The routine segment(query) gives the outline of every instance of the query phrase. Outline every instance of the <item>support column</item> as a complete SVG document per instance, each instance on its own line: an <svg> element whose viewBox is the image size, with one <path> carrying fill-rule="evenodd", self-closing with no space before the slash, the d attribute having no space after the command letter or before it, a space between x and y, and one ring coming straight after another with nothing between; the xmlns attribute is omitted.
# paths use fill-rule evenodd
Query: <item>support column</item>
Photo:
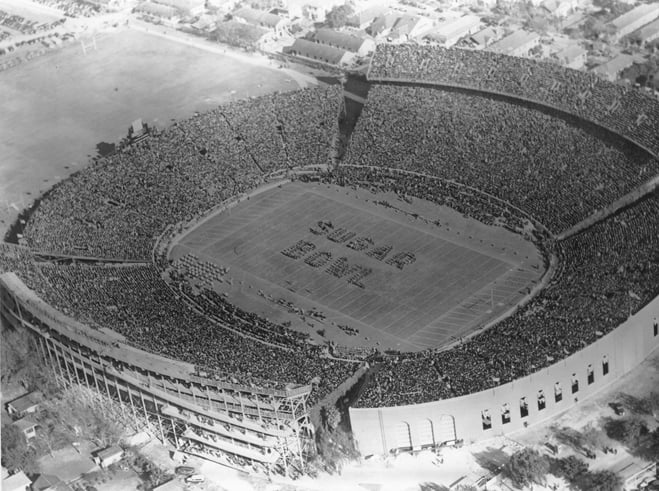
<svg viewBox="0 0 659 491"><path fill-rule="evenodd" d="M166 440L162 426L162 424L160 414L156 413L157 418L163 445L166 441Z"/></svg>
<svg viewBox="0 0 659 491"><path fill-rule="evenodd" d="M174 435L175 444L177 451L179 448L179 442L177 436L176 430L176 426L174 422L174 418L170 418L170 421L172 426L172 430Z"/></svg>

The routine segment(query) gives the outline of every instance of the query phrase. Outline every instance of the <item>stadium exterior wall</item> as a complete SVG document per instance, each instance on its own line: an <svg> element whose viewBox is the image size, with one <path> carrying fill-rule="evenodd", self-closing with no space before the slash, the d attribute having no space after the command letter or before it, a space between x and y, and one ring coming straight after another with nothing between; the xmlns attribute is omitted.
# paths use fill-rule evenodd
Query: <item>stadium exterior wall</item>
<svg viewBox="0 0 659 491"><path fill-rule="evenodd" d="M232 467L242 468L247 462L266 472L283 472L287 474L296 467L303 468L306 456L313 453L313 431L306 402L311 386L301 386L283 390L234 384L206 377L193 365L146 352L127 345L116 332L93 329L61 313L42 300L13 273L0 274L0 317L16 329L26 329L34 338L38 354L58 381L67 385L74 384L89 388L119 401L122 412L148 422L155 436L174 445L179 450Z"/></svg>
<svg viewBox="0 0 659 491"><path fill-rule="evenodd" d="M640 364L651 352L659 347L659 335L655 334L655 324L659 315L659 296L613 331L580 351L546 368L525 377L495 388L451 399L413 405L377 408L349 408L350 422L357 446L362 455L387 454L396 449L419 449L457 439L472 442L497 436L510 434L560 414L614 382ZM484 429L483 411L489 412L491 428ZM529 413L522 418L521 403L526 400ZM539 409L540 394L544 395L545 409ZM562 399L557 401L555 395L557 386L561 389ZM503 415L507 407L510 421L503 423ZM574 379L578 382L578 389L574 394L572 388ZM608 364L608 373L604 374L604 366ZM589 384L590 369L593 379Z"/></svg>

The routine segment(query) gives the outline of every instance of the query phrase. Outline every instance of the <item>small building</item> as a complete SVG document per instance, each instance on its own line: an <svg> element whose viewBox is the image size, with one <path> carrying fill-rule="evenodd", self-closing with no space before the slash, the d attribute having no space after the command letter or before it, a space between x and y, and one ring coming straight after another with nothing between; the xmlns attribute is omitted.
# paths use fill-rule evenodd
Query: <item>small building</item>
<svg viewBox="0 0 659 491"><path fill-rule="evenodd" d="M6 408L9 415L16 418L21 418L26 415L35 413L39 408L40 403L43 399L43 394L39 391L33 391L18 398L8 403Z"/></svg>
<svg viewBox="0 0 659 491"><path fill-rule="evenodd" d="M351 64L354 60L356 54L345 50L303 39L296 39L292 46L284 47L283 53L302 57L318 61L332 65L343 66Z"/></svg>
<svg viewBox="0 0 659 491"><path fill-rule="evenodd" d="M39 424L28 417L23 418L13 422L12 425L16 427L23 432L25 437L28 441L36 437L36 430Z"/></svg>
<svg viewBox="0 0 659 491"><path fill-rule="evenodd" d="M370 26L376 18L383 16L390 12L390 2L386 1L382 1L359 10L347 19L347 25L359 29L364 30Z"/></svg>
<svg viewBox="0 0 659 491"><path fill-rule="evenodd" d="M659 38L659 18L638 30L629 35L629 38L642 46L648 45Z"/></svg>
<svg viewBox="0 0 659 491"><path fill-rule="evenodd" d="M193 16L199 15L205 11L205 0L155 0L160 4L175 8L179 11L184 15Z"/></svg>
<svg viewBox="0 0 659 491"><path fill-rule="evenodd" d="M426 17L421 17L413 15L408 15L406 14L399 17L391 30L388 37L392 39L392 41L406 41L421 38L431 31L433 26L433 21Z"/></svg>
<svg viewBox="0 0 659 491"><path fill-rule="evenodd" d="M466 15L455 19L445 20L438 24L428 35L428 37L441 43L448 47L455 45L463 37L479 32L480 28L480 17L473 15Z"/></svg>
<svg viewBox="0 0 659 491"><path fill-rule="evenodd" d="M572 1L568 0L544 0L540 5L542 9L543 9L553 16L559 18L564 18L574 11L575 6Z"/></svg>
<svg viewBox="0 0 659 491"><path fill-rule="evenodd" d="M375 49L375 42L371 39L365 38L351 34L337 31L330 29L318 29L314 34L312 40L321 44L331 46L355 53L362 57L371 52Z"/></svg>
<svg viewBox="0 0 659 491"><path fill-rule="evenodd" d="M71 487L57 476L48 474L41 474L34 482L31 487L32 491L71 491Z"/></svg>
<svg viewBox="0 0 659 491"><path fill-rule="evenodd" d="M523 30L518 30L493 44L488 48L490 51L513 56L527 56L532 49L539 45L540 37L537 33Z"/></svg>
<svg viewBox="0 0 659 491"><path fill-rule="evenodd" d="M625 54L620 54L607 62L597 66L590 71L609 81L613 82L617 80L621 72L634 64L636 60L634 56Z"/></svg>
<svg viewBox="0 0 659 491"><path fill-rule="evenodd" d="M325 22L326 14L335 7L346 4L345 0L284 0L284 4L288 11L291 18L297 17L300 18L304 18L314 22Z"/></svg>
<svg viewBox="0 0 659 491"><path fill-rule="evenodd" d="M474 47L478 49L483 49L496 40L498 37L496 30L491 27L487 27L470 36L470 40L474 43Z"/></svg>
<svg viewBox="0 0 659 491"><path fill-rule="evenodd" d="M611 26L615 29L614 38L617 40L627 35L653 21L659 17L659 3L655 2L652 3L642 4L623 14L612 21Z"/></svg>
<svg viewBox="0 0 659 491"><path fill-rule="evenodd" d="M29 491L32 481L21 471L20 471L10 476L6 477L2 479L2 484L0 487L3 491Z"/></svg>
<svg viewBox="0 0 659 491"><path fill-rule="evenodd" d="M626 491L641 489L641 485L646 484L652 481L656 478L657 466L655 462L648 463L640 459L632 457L629 457L615 464L611 470L621 478L622 482L622 489Z"/></svg>
<svg viewBox="0 0 659 491"><path fill-rule="evenodd" d="M134 12L156 17L157 17L165 21L169 24L176 24L180 19L180 12L173 7L155 3L150 1L146 1L139 4L134 8Z"/></svg>
<svg viewBox="0 0 659 491"><path fill-rule="evenodd" d="M373 21L366 31L371 35L375 37L383 37L389 34L398 19L398 15L394 13L388 13L379 16L373 20Z"/></svg>
<svg viewBox="0 0 659 491"><path fill-rule="evenodd" d="M272 30L278 34L283 32L288 24L288 20L275 14L260 10L253 9L249 7L243 7L233 12L232 14L234 18L250 24Z"/></svg>
<svg viewBox="0 0 659 491"><path fill-rule="evenodd" d="M556 54L558 60L563 66L579 70L585 66L587 58L587 50L576 44L573 44L563 49Z"/></svg>
<svg viewBox="0 0 659 491"><path fill-rule="evenodd" d="M103 468L107 468L113 464L118 462L123 458L124 452L122 448L116 445L112 446L97 452L94 458L95 462Z"/></svg>

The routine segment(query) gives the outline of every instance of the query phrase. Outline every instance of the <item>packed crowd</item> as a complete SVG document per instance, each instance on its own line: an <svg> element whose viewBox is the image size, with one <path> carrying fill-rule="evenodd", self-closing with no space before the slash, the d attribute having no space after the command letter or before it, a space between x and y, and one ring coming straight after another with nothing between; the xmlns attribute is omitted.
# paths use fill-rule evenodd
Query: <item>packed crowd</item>
<svg viewBox="0 0 659 491"><path fill-rule="evenodd" d="M25 236L31 249L70 255L131 260L148 260L156 238L166 225L190 220L223 200L257 186L271 171L309 164L327 164L334 155L335 139L338 133L338 114L342 106L340 87L312 88L289 93L269 95L250 101L231 104L177 123L168 128L91 165L55 187L45 196L28 223Z"/></svg>
<svg viewBox="0 0 659 491"><path fill-rule="evenodd" d="M638 90L598 78L595 74L569 69L556 64L483 51L444 48L415 45L395 45L379 44L372 59L368 76L370 80L395 80L459 86L480 90L508 94L558 108L611 129L645 147L655 155L659 155L659 102Z"/></svg>
<svg viewBox="0 0 659 491"><path fill-rule="evenodd" d="M381 85L372 87L344 159L347 164L398 168L436 176L472 187L506 201L528 212L555 233L565 230L648 180L659 172L659 162L642 150L621 140L618 145L607 143L590 132L579 128L563 120L523 106L481 96L421 87L400 87Z"/></svg>
<svg viewBox="0 0 659 491"><path fill-rule="evenodd" d="M191 309L167 286L157 269L152 266L117 266L113 267L78 265L64 266L43 265L39 268L48 286L42 295L45 300L62 312L93 327L100 326L111 329L123 335L130 344L150 352L202 366L208 371L225 373L227 382L264 387L282 387L288 383L316 385L311 397L313 403L327 394L356 370L356 365L324 357L321 349L310 345L298 345L294 351L266 345L226 329ZM235 326L241 321L243 326L259 327L270 330L273 336L278 336L277 325L257 326L258 317L227 304L208 304L209 313Z"/></svg>
<svg viewBox="0 0 659 491"><path fill-rule="evenodd" d="M240 309L214 290L210 288L204 288L195 291L190 285L187 276L174 276L173 280L180 290L186 296L207 315L216 321L246 335L257 339L269 344L289 349L294 349L304 343L308 335L283 327L255 314Z"/></svg>
<svg viewBox="0 0 659 491"><path fill-rule="evenodd" d="M359 406L370 407L412 404L454 397L486 389L528 375L576 352L614 329L659 294L659 191L634 206L604 220L585 232L560 242L563 265L562 273L553 279L550 285L529 303L512 316L449 351L403 354L384 358L358 402Z"/></svg>
<svg viewBox="0 0 659 491"><path fill-rule="evenodd" d="M522 211L514 208L505 202L483 193L473 188L433 176L379 166L368 167L343 165L332 172L323 175L323 181L332 184L355 187L361 187L377 193L393 192L406 201L412 196L450 207L464 215L489 225L497 225L524 236L539 245L547 241L547 234L533 225L531 218ZM391 245L381 245L365 251L367 255L381 261L388 257L393 248Z"/></svg>
<svg viewBox="0 0 659 491"><path fill-rule="evenodd" d="M0 242L0 275L9 272L15 273L24 283L38 294L42 294L45 290L46 286L42 276L40 274L39 269L35 267L32 253L28 248L8 243Z"/></svg>

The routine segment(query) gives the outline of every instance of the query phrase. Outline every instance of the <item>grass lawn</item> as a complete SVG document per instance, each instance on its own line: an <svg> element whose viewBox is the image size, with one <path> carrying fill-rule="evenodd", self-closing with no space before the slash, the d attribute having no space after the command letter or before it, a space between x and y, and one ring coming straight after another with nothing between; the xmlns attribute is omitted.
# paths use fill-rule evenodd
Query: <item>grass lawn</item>
<svg viewBox="0 0 659 491"><path fill-rule="evenodd" d="M447 228L429 224L375 204L375 196L364 190L353 191L333 186L293 183L257 195L235 208L211 219L189 233L174 250L174 259L191 251L202 259L231 269L228 278L215 287L245 309L260 313L275 321L291 320L293 326L323 341L322 337L347 345L414 350L445 345L506 310L523 296L526 289L543 272L537 251L519 237L500 228L487 227L473 220L468 220L454 212L419 200L409 205L420 211L425 205L424 216L440 217L455 225ZM320 220L332 222L334 229L344 228L357 237L368 237L373 243L365 250L356 250L347 246L350 240L338 241L311 232ZM349 265L361 266L369 271L358 287L347 281L349 275L337 278L328 271L338 258L345 258ZM278 298L308 310L315 307L327 317L321 322L306 317L297 319L278 303ZM282 253L299 241L309 242L316 248L296 259ZM400 269L387 261L406 251L416 256L414 262ZM391 246L385 258L379 259L367 253L379 246ZM325 254L320 264L310 265L306 260L320 251ZM339 324L360 330L341 329ZM325 329L324 335L318 335L316 329Z"/></svg>

